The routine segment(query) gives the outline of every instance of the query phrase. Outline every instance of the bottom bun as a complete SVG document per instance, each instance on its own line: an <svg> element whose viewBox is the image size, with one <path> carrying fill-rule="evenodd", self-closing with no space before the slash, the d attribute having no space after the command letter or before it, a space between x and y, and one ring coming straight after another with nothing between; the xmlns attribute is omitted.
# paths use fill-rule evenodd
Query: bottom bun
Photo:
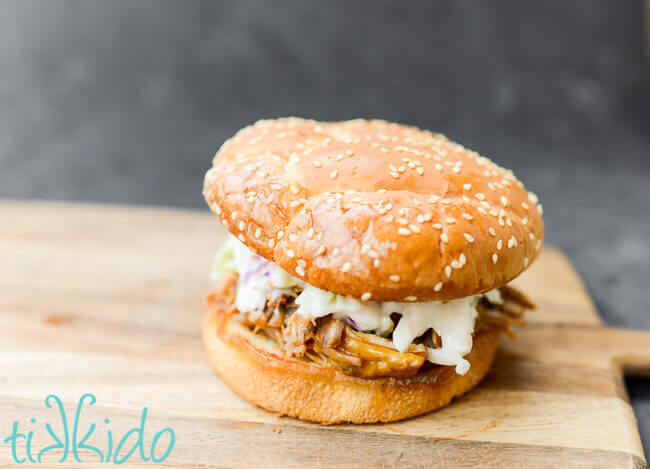
<svg viewBox="0 0 650 469"><path fill-rule="evenodd" d="M330 424L345 422L359 423L390 422L423 414L447 405L452 399L465 393L478 384L490 369L498 346L498 331L489 330L476 333L472 350L465 358L472 364L467 374L458 376L453 366L434 366L409 378L385 378L366 379L347 375L335 369L296 359L283 357L278 344L262 335L254 333L234 320L216 305L212 304L203 324L203 337L210 363L224 382L247 400L268 410L304 420Z"/></svg>

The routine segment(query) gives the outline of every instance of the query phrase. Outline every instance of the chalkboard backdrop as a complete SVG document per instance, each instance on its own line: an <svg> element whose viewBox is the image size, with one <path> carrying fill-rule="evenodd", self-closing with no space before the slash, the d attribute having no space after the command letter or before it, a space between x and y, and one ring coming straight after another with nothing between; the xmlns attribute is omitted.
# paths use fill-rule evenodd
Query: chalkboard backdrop
<svg viewBox="0 0 650 469"><path fill-rule="evenodd" d="M649 329L650 321L650 66L647 60L643 0L597 0L537 2L520 0L464 1L331 0L327 1L78 0L0 0L0 197L165 205L205 209L200 193L203 174L220 143L239 128L260 118L293 115L333 120L369 116L407 123L442 132L513 170L544 202L548 242L561 247L578 267L604 318L613 325ZM650 430L650 383L638 379L629 384L648 450Z"/></svg>

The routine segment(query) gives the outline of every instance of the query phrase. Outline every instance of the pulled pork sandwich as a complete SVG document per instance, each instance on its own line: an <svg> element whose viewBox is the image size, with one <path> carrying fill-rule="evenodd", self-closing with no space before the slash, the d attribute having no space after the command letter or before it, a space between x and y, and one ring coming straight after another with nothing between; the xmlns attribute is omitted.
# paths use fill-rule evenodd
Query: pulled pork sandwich
<svg viewBox="0 0 650 469"><path fill-rule="evenodd" d="M526 190L510 171L438 134L382 121L357 120L332 123L292 118L260 121L240 131L221 147L205 177L204 197L230 235L217 255L213 273L220 283L208 299L209 310L203 327L204 342L212 365L224 381L249 401L275 412L322 423L395 421L437 409L475 386L490 369L502 331L512 336L512 325L522 325L521 314L533 304L521 293L507 285L535 260L543 243L542 209L536 196Z"/></svg>

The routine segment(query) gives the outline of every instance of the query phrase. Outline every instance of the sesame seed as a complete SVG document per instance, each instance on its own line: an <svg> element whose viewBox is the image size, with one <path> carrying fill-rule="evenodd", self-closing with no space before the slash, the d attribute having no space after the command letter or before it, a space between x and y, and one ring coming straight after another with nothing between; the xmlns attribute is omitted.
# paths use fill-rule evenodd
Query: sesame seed
<svg viewBox="0 0 650 469"><path fill-rule="evenodd" d="M322 255L326 252L326 248L327 249L325 245L321 245L317 251L316 254L318 256Z"/></svg>
<svg viewBox="0 0 650 469"><path fill-rule="evenodd" d="M421 229L417 226L413 224L411 224L410 223L409 228L412 232L418 233L421 233Z"/></svg>
<svg viewBox="0 0 650 469"><path fill-rule="evenodd" d="M514 244L514 239L511 237L508 241L507 245L508 247L509 248L510 248L514 247L515 243Z"/></svg>
<svg viewBox="0 0 650 469"><path fill-rule="evenodd" d="M345 262L347 263L344 263L341 269L342 272L344 273L350 270L351 268L351 263L349 262Z"/></svg>
<svg viewBox="0 0 650 469"><path fill-rule="evenodd" d="M498 250L501 250L503 245L503 243L501 239L500 238L497 242L497 246L496 244Z"/></svg>
<svg viewBox="0 0 650 469"><path fill-rule="evenodd" d="M529 208L528 204L524 202L521 203L521 204L524 209L528 210Z"/></svg>
<svg viewBox="0 0 650 469"><path fill-rule="evenodd" d="M240 233L237 237L243 244L245 241L245 239L243 235L241 234Z"/></svg>
<svg viewBox="0 0 650 469"><path fill-rule="evenodd" d="M302 204L301 203L300 201L293 200L295 201L291 201L289 205L292 208L294 208Z"/></svg>
<svg viewBox="0 0 650 469"><path fill-rule="evenodd" d="M300 266L296 266L295 268L295 272L299 275L301 276L305 276L305 272L304 268Z"/></svg>
<svg viewBox="0 0 650 469"><path fill-rule="evenodd" d="M315 233L314 229L312 228L309 229L307 234L309 239L312 239L314 237Z"/></svg>
<svg viewBox="0 0 650 469"><path fill-rule="evenodd" d="M416 221L421 224L424 223L424 217L422 215L418 215L416 218Z"/></svg>
<svg viewBox="0 0 650 469"><path fill-rule="evenodd" d="M411 233L408 229L404 228L399 228L398 231L399 234L402 235L410 235Z"/></svg>
<svg viewBox="0 0 650 469"><path fill-rule="evenodd" d="M425 213L423 216L424 221L428 222L432 220L432 214L430 213Z"/></svg>
<svg viewBox="0 0 650 469"><path fill-rule="evenodd" d="M468 220L472 220L473 218L473 216L467 213L463 213L462 216L464 219Z"/></svg>
<svg viewBox="0 0 650 469"><path fill-rule="evenodd" d="M479 200L485 200L485 195L482 193L478 193L474 195L476 196L475 197Z"/></svg>
<svg viewBox="0 0 650 469"><path fill-rule="evenodd" d="M304 268L307 264L305 260L301 259L298 259L297 262L298 265Z"/></svg>
<svg viewBox="0 0 650 469"><path fill-rule="evenodd" d="M432 226L436 229L440 230L442 229L442 225L439 223L434 223Z"/></svg>
<svg viewBox="0 0 650 469"><path fill-rule="evenodd" d="M528 219L529 218L525 217L522 219L522 223L524 226L527 225L528 221Z"/></svg>
<svg viewBox="0 0 650 469"><path fill-rule="evenodd" d="M457 260L453 260L451 263L451 267L455 269L459 269L463 267L463 264L459 261Z"/></svg>
<svg viewBox="0 0 650 469"><path fill-rule="evenodd" d="M237 216L238 216L238 212L237 211L233 211L235 212L232 212L231 217L233 221L236 220Z"/></svg>
<svg viewBox="0 0 650 469"><path fill-rule="evenodd" d="M292 258L296 255L295 254L293 250L289 249L286 252L287 257Z"/></svg>
<svg viewBox="0 0 650 469"><path fill-rule="evenodd" d="M319 161L314 161L313 164L316 168L320 168L322 167L322 163Z"/></svg>
<svg viewBox="0 0 650 469"><path fill-rule="evenodd" d="M464 233L464 236L467 241L471 243L475 242L474 241L474 238L468 233Z"/></svg>
<svg viewBox="0 0 650 469"><path fill-rule="evenodd" d="M442 167L438 162L437 164L436 162L435 167L438 171L442 171Z"/></svg>
<svg viewBox="0 0 650 469"><path fill-rule="evenodd" d="M389 279L394 282L399 282L400 280L400 276L398 275L390 275Z"/></svg>
<svg viewBox="0 0 650 469"><path fill-rule="evenodd" d="M336 178L338 174L338 170L335 170L331 172L329 176L331 179L335 179Z"/></svg>
<svg viewBox="0 0 650 469"><path fill-rule="evenodd" d="M417 173L422 176L424 173L424 171L422 167L417 167L416 170Z"/></svg>
<svg viewBox="0 0 650 469"><path fill-rule="evenodd" d="M258 239L259 237L260 239L261 233L261 229L259 228L257 228L254 233L254 238Z"/></svg>
<svg viewBox="0 0 650 469"><path fill-rule="evenodd" d="M344 154L340 154L334 159L337 161L341 161L345 156Z"/></svg>
<svg viewBox="0 0 650 469"><path fill-rule="evenodd" d="M379 257L377 252L371 249L371 250L368 251L368 256L372 258L377 258Z"/></svg>
<svg viewBox="0 0 650 469"><path fill-rule="evenodd" d="M528 257L525 257L524 260L524 267L527 267L529 263L529 261Z"/></svg>
<svg viewBox="0 0 650 469"><path fill-rule="evenodd" d="M415 301L417 300L417 296L414 296L410 295L412 296L407 296L405 299L405 300L410 302Z"/></svg>
<svg viewBox="0 0 650 469"><path fill-rule="evenodd" d="M448 217L445 219L446 223L451 224L457 223L455 219L451 217Z"/></svg>
<svg viewBox="0 0 650 469"><path fill-rule="evenodd" d="M501 199L501 203L505 206L509 205L508 204L508 200L505 196L501 196L500 201Z"/></svg>
<svg viewBox="0 0 650 469"><path fill-rule="evenodd" d="M370 300L371 296L372 296L370 292L366 292L361 296L361 300L366 301Z"/></svg>
<svg viewBox="0 0 650 469"><path fill-rule="evenodd" d="M448 243L449 241L448 236L444 233L443 232L440 236L441 240L445 243Z"/></svg>
<svg viewBox="0 0 650 469"><path fill-rule="evenodd" d="M395 222L401 225L405 226L409 224L408 220L407 220L403 218L399 218L395 220Z"/></svg>
<svg viewBox="0 0 650 469"><path fill-rule="evenodd" d="M275 241L272 237L270 240L269 238L268 244L267 242L269 248L273 248L275 245Z"/></svg>
<svg viewBox="0 0 650 469"><path fill-rule="evenodd" d="M291 242L295 242L297 240L297 236L293 233L289 235L289 239Z"/></svg>
<svg viewBox="0 0 650 469"><path fill-rule="evenodd" d="M498 256L495 252L493 255L492 253L492 261L495 265L496 264L498 260Z"/></svg>
<svg viewBox="0 0 650 469"><path fill-rule="evenodd" d="M291 186L290 187L290 192L295 195L299 193L299 189L295 186L293 185Z"/></svg>
<svg viewBox="0 0 650 469"><path fill-rule="evenodd" d="M535 237L534 233L530 232L532 233L529 233L529 238L532 240L536 239L535 238Z"/></svg>
<svg viewBox="0 0 650 469"><path fill-rule="evenodd" d="M398 179L399 178L399 174L395 172L391 172L393 171L389 172L390 176L394 178L394 179Z"/></svg>
<svg viewBox="0 0 650 469"><path fill-rule="evenodd" d="M335 248L334 250L333 248L332 255L334 256L338 256L340 254L340 250L339 248Z"/></svg>
<svg viewBox="0 0 650 469"><path fill-rule="evenodd" d="M471 190L472 185L470 184L472 183L467 183L463 185L463 189L467 190Z"/></svg>
<svg viewBox="0 0 650 469"><path fill-rule="evenodd" d="M489 234L493 236L496 236L496 233L493 227L489 227L488 230Z"/></svg>
<svg viewBox="0 0 650 469"><path fill-rule="evenodd" d="M542 244L541 239L538 239L536 243L535 249L538 250L540 249Z"/></svg>
<svg viewBox="0 0 650 469"><path fill-rule="evenodd" d="M442 282L438 282L434 287L434 291L437 292L439 292L442 288L443 285Z"/></svg>
<svg viewBox="0 0 650 469"><path fill-rule="evenodd" d="M246 227L246 223L244 221L240 221L238 225L238 229L241 231L244 231Z"/></svg>
<svg viewBox="0 0 650 469"><path fill-rule="evenodd" d="M452 270L450 266L446 266L445 269L445 273L448 278L450 278Z"/></svg>
<svg viewBox="0 0 650 469"><path fill-rule="evenodd" d="M467 261L465 254L461 253L459 257L459 262L460 260L461 264L465 265Z"/></svg>
<svg viewBox="0 0 650 469"><path fill-rule="evenodd" d="M380 263L379 259L374 259L373 263L374 267L378 268L380 265Z"/></svg>
<svg viewBox="0 0 650 469"><path fill-rule="evenodd" d="M281 230L277 233L277 236L276 236L278 240L282 238L284 236L284 232L285 231Z"/></svg>

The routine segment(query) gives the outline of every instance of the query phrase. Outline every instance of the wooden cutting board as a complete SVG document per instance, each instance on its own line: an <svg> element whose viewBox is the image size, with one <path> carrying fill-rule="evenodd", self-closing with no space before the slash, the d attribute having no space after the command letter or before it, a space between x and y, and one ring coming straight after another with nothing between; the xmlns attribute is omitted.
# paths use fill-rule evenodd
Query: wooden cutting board
<svg viewBox="0 0 650 469"><path fill-rule="evenodd" d="M623 372L650 375L650 333L605 328L575 271L558 251L550 249L516 282L539 306L515 341L504 338L493 371L477 389L437 412L393 424L321 426L277 416L248 404L229 390L213 373L204 357L200 336L203 300L212 287L207 275L213 254L225 234L208 213L88 205L0 202L0 435L0 467L12 463L11 446L3 442L17 421L24 432L34 429L33 448L48 445L44 422L57 422L55 412L43 403L48 394L59 395L71 416L82 394L95 394L97 403L82 410L86 425L97 422L94 445L105 449L109 429L116 438L140 423L142 408L148 408L144 446L150 447L154 433L171 426L177 439L165 465L176 467L327 466L415 466L646 467L636 423L622 380ZM63 457L62 449L45 454L43 461L51 464ZM99 458L86 449L80 453L85 466ZM128 460L128 467L150 466L135 455ZM61 468L73 462L71 455Z"/></svg>

